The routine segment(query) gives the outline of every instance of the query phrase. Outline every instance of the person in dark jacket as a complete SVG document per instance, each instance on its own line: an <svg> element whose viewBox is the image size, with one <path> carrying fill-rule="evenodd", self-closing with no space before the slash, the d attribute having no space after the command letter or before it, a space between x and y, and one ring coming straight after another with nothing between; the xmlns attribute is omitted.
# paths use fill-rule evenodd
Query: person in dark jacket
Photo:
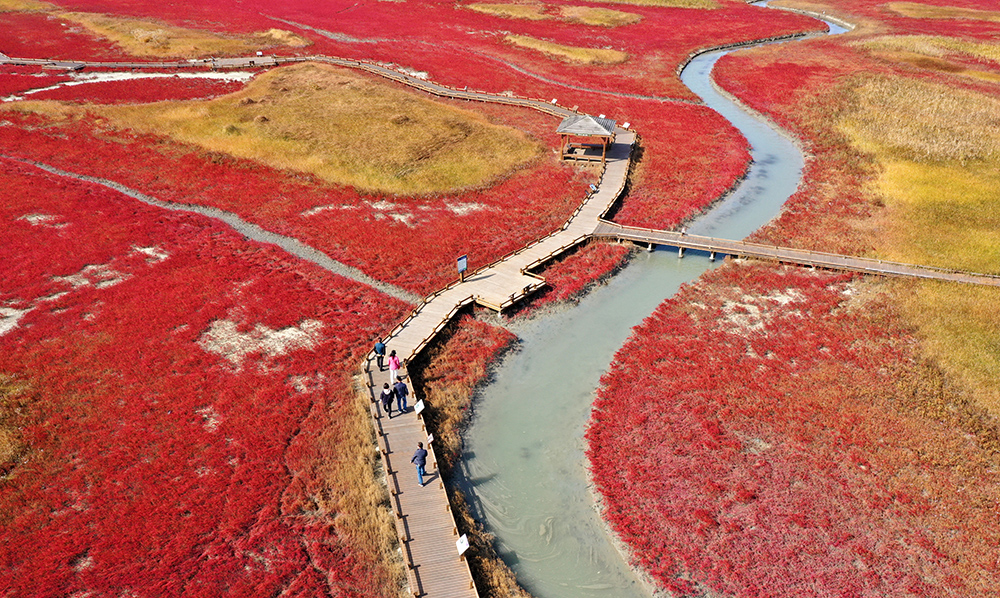
<svg viewBox="0 0 1000 598"><path fill-rule="evenodd" d="M392 418L391 411L393 398L395 398L395 390L387 383L385 383L380 395L380 399L383 409L390 419Z"/></svg>
<svg viewBox="0 0 1000 598"><path fill-rule="evenodd" d="M408 408L407 402L408 396L408 386L403 382L401 377L397 376L396 381L394 385L394 389L397 401L397 406L400 413L405 413Z"/></svg>
<svg viewBox="0 0 1000 598"><path fill-rule="evenodd" d="M423 488L424 484L423 477L425 474L426 459L428 454L428 451L424 449L422 443L418 441L417 445L418 447L411 459L411 463L415 463L418 477L418 482Z"/></svg>
<svg viewBox="0 0 1000 598"><path fill-rule="evenodd" d="M376 359L376 363L378 367L380 372L384 370L383 362L386 352L386 345L382 341L382 337L378 337L377 341L374 346L374 351Z"/></svg>

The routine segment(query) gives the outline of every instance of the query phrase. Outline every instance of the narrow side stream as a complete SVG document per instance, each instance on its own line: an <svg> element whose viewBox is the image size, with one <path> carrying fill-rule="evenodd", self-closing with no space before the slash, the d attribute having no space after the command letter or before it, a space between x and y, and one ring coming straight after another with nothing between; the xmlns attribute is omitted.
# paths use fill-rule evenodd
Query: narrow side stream
<svg viewBox="0 0 1000 598"><path fill-rule="evenodd" d="M520 339L519 349L501 362L494 381L477 398L475 415L466 436L462 484L476 515L496 535L501 554L526 589L538 598L645 597L649 595L615 548L598 513L586 473L584 432L599 379L636 325L682 285L717 265L695 254L679 260L675 251L660 250L639 256L608 284L589 295L577 307L513 326ZM741 239L774 217L798 184L803 164L801 152L786 137L741 109L711 88L710 69L728 50L698 55L682 73L681 79L709 105L730 120L751 142L754 161L746 181L715 208L688 228L693 233ZM832 34L844 31L831 25Z"/></svg>

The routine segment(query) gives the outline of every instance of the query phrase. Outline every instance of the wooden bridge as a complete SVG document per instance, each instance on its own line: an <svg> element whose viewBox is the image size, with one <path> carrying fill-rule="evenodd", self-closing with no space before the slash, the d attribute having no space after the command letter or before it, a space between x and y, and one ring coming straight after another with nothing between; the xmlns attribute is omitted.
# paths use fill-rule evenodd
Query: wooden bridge
<svg viewBox="0 0 1000 598"><path fill-rule="evenodd" d="M602 219L624 190L636 134L619 127L603 168L600 182L561 229L476 271L424 299L402 322L385 335L387 347L409 362L440 332L462 307L474 303L501 311L544 286L544 281L529 271L592 237L604 237L706 252L713 258L724 255L752 257L820 267L896 276L912 276L979 284L1000 285L1000 277L783 248L672 232L622 226ZM466 562L460 558L455 544L459 535L437 467L437 460L422 417L413 409L389 420L373 401L371 411L411 591L414 596L472 598L478 595ZM282 58L266 56L153 63L18 59L0 55L0 64L31 65L72 70L90 67L133 69L186 69L259 68L294 62L314 61L363 70L438 96L521 106L559 117L571 116L577 112L557 105L556 100L517 98L443 86L374 63L321 56ZM379 372L370 353L363 369L369 396L374 401L384 382L390 381L388 371ZM420 488L409 460L419 441L429 449L427 486Z"/></svg>
<svg viewBox="0 0 1000 598"><path fill-rule="evenodd" d="M708 253L711 259L721 256L750 257L791 264L896 277L922 278L991 286L1000 286L1000 276L988 274L975 273L835 254L699 236L670 231L624 226L602 219L592 233L594 237L608 237L648 244L676 247L682 257L685 248Z"/></svg>

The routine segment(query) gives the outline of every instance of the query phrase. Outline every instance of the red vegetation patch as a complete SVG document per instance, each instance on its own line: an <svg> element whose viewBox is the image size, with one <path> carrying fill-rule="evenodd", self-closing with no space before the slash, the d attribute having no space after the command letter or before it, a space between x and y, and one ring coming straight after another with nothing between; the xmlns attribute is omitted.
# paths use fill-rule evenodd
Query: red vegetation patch
<svg viewBox="0 0 1000 598"><path fill-rule="evenodd" d="M78 593L160 595L272 595L291 588L309 595L394 595L387 571L334 523L343 489L320 475L325 463L334 458L341 423L352 411L351 374L375 334L390 327L408 306L262 245L250 244L227 228L202 218L152 208L105 189L57 177L3 160L4 201L0 208L5 240L0 249L0 371L29 383L31 390L14 405L0 405L0 421L16 422L30 451L0 484L2 594L58 597Z"/></svg>
<svg viewBox="0 0 1000 598"><path fill-rule="evenodd" d="M600 242L590 242L554 263L548 264L538 274L545 279L546 287L519 311L520 316L530 313L545 305L575 299L599 281L622 266L631 251L631 246L614 243Z"/></svg>
<svg viewBox="0 0 1000 598"><path fill-rule="evenodd" d="M640 325L603 381L587 440L594 478L605 503L605 515L634 552L636 560L666 589L685 595L699 595L699 588L729 596L983 595L995 589L998 579L997 456L980 448L974 438L948 420L921 416L910 406L920 402L908 380L890 366L908 361L912 342L891 324L894 320L881 298L873 298L860 309L845 309L845 300L852 287L850 276L771 267L734 265L709 273L699 285L686 288Z"/></svg>
<svg viewBox="0 0 1000 598"><path fill-rule="evenodd" d="M110 179L162 200L222 208L267 229L294 237L340 261L358 268L372 276L426 295L454 279L454 258L468 253L471 269L493 261L558 228L582 201L592 176L547 158L513 174L488 189L445 196L411 197L364 195L353 189L329 185L297 173L279 171L253 162L238 160L156 138L109 130L101 123L90 118L49 128L45 118L7 113L0 116L16 126L0 127L0 152L53 165L71 171Z"/></svg>
<svg viewBox="0 0 1000 598"><path fill-rule="evenodd" d="M619 103L610 113L619 116L620 120L633 122L640 133L640 152L636 153L637 162L630 183L630 192L614 216L615 221L627 225L670 230L700 212L730 189L747 168L750 157L745 138L719 114L705 107L678 104L668 105L633 100Z"/></svg>
<svg viewBox="0 0 1000 598"><path fill-rule="evenodd" d="M4 65L0 74L0 98L17 94L26 90L46 87L69 80L69 77L63 74L57 74L43 71L37 67Z"/></svg>
<svg viewBox="0 0 1000 598"><path fill-rule="evenodd" d="M189 78L165 77L163 78L141 78L128 80L85 83L66 86L29 95L31 100L55 100L85 103L113 104L146 103L167 100L184 100L208 98L235 92L243 88L243 83L238 82L203 78Z"/></svg>
<svg viewBox="0 0 1000 598"><path fill-rule="evenodd" d="M872 248L867 227L857 225L879 206L866 187L874 175L870 160L851 148L846 138L836 130L836 115L846 108L844 89L853 75L860 72L877 72L882 68L841 43L842 38L832 37L786 45L762 47L750 52L727 55L716 64L715 77L718 83L753 108L761 111L798 137L804 138L809 153L804 172L804 183L785 204L779 218L750 237L755 240L848 254L863 254ZM760 77L749 77L748 72L761 73Z"/></svg>
<svg viewBox="0 0 1000 598"><path fill-rule="evenodd" d="M58 16L41 13L4 12L0 18L0 52L10 57L27 58L78 60L121 60L130 57L109 42L95 36L79 25L66 21L61 21Z"/></svg>

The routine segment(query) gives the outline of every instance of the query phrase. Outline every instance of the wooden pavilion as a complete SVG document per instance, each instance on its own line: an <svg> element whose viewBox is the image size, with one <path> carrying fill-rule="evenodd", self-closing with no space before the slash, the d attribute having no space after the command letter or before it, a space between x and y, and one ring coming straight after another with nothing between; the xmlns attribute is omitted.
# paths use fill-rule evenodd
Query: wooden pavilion
<svg viewBox="0 0 1000 598"><path fill-rule="evenodd" d="M616 122L611 119L586 115L574 115L564 119L556 130L561 136L561 145L560 149L561 159L565 159L605 162L608 148L614 143ZM600 142L573 141L574 138L596 139ZM594 150L600 150L599 156Z"/></svg>

